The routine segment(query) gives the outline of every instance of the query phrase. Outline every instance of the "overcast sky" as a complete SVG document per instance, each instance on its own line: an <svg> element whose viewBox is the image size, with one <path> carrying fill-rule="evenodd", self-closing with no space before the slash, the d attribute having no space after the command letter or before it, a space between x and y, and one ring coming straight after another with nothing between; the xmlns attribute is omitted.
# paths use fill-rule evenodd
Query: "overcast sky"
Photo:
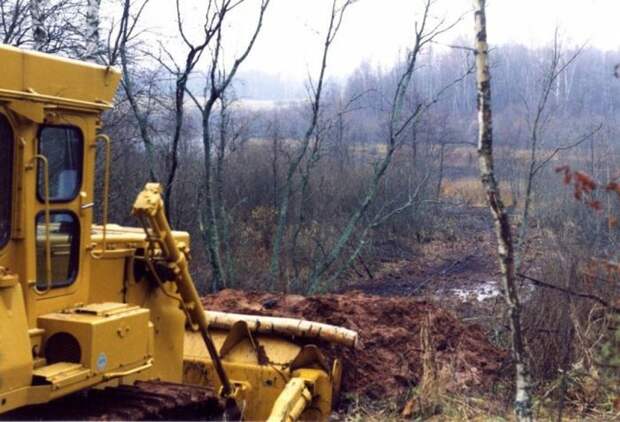
<svg viewBox="0 0 620 422"><path fill-rule="evenodd" d="M577 44L587 42L594 47L609 50L620 51L620 0L488 0L489 41L493 44L515 42L531 46L544 45L552 39L554 29L558 24L567 43ZM302 80L319 60L322 38L326 28L331 0L272 0L261 35L251 55L244 65L244 71L257 70L292 80ZM422 4L422 0L360 0L349 9L330 57L329 67L331 76L344 77L364 61L387 67L410 45L414 22ZM152 0L143 22L158 38L174 49L174 36L176 29L174 0ZM229 53L240 48L251 31L259 0L247 0L247 5L239 9L225 34ZM471 0L438 0L433 14L438 18L455 19L471 10ZM201 17L200 7L206 3L201 0L181 0L185 27L199 29ZM443 42L451 42L460 37L469 43L472 37L473 16L467 13L460 25L445 38Z"/></svg>

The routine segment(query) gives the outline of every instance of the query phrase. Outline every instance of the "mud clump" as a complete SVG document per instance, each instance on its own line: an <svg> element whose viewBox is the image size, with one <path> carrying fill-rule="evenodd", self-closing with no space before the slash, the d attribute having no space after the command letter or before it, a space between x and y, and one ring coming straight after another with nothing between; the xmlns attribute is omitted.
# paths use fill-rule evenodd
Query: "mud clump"
<svg viewBox="0 0 620 422"><path fill-rule="evenodd" d="M481 326L464 324L449 312L426 300L407 297L380 297L357 292L311 296L305 296L223 290L217 294L204 297L203 301L206 309L257 315L294 317L337 325L358 331L360 338L359 344L355 349L325 344L323 349L332 358L339 357L343 364L342 392L377 399L395 397L407 392L419 383L423 370L422 357L424 352L420 336L422 327L426 324L434 360L447 391L486 390L496 382L507 359L507 352L491 345Z"/></svg>

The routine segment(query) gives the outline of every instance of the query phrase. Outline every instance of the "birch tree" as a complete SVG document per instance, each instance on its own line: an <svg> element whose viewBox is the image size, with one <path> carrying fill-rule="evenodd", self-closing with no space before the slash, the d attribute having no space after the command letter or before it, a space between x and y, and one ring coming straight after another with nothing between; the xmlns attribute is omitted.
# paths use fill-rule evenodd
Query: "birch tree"
<svg viewBox="0 0 620 422"><path fill-rule="evenodd" d="M85 28L84 31L85 45L83 58L86 60L96 61L99 53L100 43L99 29L100 23L100 6L101 0L86 0Z"/></svg>
<svg viewBox="0 0 620 422"><path fill-rule="evenodd" d="M474 0L475 14L475 41L478 121L478 149L480 176L494 223L498 246L499 265L502 277L504 296L508 309L512 339L512 355L515 366L515 376L516 388L514 404L517 419L521 421L533 421L532 408L531 384L528 357L526 352L521 324L521 305L516 284L516 279L513 236L509 218L502 201L498 183L494 172L493 135L491 97L491 82L488 58L488 50L485 7L486 0Z"/></svg>
<svg viewBox="0 0 620 422"><path fill-rule="evenodd" d="M74 58L93 60L98 52L99 42L100 0L0 0L0 42L22 48L29 48L46 53L61 54ZM83 22L78 23L80 16L84 16Z"/></svg>
<svg viewBox="0 0 620 422"><path fill-rule="evenodd" d="M47 33L45 29L45 25L43 13L43 4L46 0L30 0L29 4L30 14L32 25L31 29L32 31L33 47L35 50L42 51L46 43Z"/></svg>
<svg viewBox="0 0 620 422"><path fill-rule="evenodd" d="M74 24L75 18L83 12L79 0L0 0L0 32L6 43L16 46L30 48L43 52L56 54L60 53L72 57L80 57L79 51L83 43L80 27Z"/></svg>

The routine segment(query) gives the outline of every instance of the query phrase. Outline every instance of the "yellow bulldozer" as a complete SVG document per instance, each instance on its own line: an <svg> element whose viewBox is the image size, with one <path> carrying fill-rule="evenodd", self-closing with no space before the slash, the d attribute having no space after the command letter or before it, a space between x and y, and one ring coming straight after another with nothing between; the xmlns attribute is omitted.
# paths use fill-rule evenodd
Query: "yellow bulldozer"
<svg viewBox="0 0 620 422"><path fill-rule="evenodd" d="M135 229L107 223L111 139L100 132L102 112L111 107L121 74L116 69L0 45L0 292L0 416L52 402L77 392L119 390L131 392L132 386L165 383L186 387L197 386L212 392L216 408L209 418L226 417L217 410L242 419L284 421L303 419L327 420L339 390L342 369L338 359L327 360L318 346L331 342L354 348L358 334L343 328L302 320L254 316L205 311L189 271L190 241L188 233L172 231L165 217L159 184L149 183L137 197L132 211L137 223ZM95 199L95 161L104 162L103 195ZM93 223L95 205L103 210L100 225Z"/></svg>

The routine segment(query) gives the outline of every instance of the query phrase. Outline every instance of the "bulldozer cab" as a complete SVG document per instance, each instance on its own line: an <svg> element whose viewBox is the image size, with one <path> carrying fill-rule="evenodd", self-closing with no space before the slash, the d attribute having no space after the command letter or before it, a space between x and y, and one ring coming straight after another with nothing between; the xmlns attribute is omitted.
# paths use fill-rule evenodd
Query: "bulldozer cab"
<svg viewBox="0 0 620 422"><path fill-rule="evenodd" d="M37 315L61 308L68 302L86 302L88 291L89 262L85 257L91 246L91 228L93 217L96 132L100 123L100 113L110 107L120 76L117 71L66 59L56 58L3 46L0 50L0 60L3 64L3 80L0 92L0 266L17 274L23 290L28 312L29 326L34 327Z"/></svg>

